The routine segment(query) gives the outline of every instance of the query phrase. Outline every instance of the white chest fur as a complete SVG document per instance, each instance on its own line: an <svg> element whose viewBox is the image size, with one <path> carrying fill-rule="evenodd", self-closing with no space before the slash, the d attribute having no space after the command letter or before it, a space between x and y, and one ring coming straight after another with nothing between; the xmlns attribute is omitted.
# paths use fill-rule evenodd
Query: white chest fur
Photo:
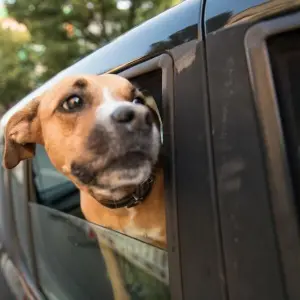
<svg viewBox="0 0 300 300"><path fill-rule="evenodd" d="M163 240L162 232L161 228L157 227L144 228L136 224L135 220L137 212L134 208L130 208L129 210L128 208L129 214L129 219L130 219L128 224L124 229L124 233L128 235L144 241L146 242L155 241L162 242Z"/></svg>

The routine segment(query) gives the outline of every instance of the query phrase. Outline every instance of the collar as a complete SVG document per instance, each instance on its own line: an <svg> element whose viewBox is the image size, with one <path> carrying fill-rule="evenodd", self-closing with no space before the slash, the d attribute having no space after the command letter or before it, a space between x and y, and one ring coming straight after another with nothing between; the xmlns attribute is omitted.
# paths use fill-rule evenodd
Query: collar
<svg viewBox="0 0 300 300"><path fill-rule="evenodd" d="M133 207L143 202L150 192L152 188L154 180L154 174L151 174L149 178L138 186L132 194L121 199L116 201L112 200L101 200L99 201L102 205L111 209L122 208L124 207L129 208Z"/></svg>

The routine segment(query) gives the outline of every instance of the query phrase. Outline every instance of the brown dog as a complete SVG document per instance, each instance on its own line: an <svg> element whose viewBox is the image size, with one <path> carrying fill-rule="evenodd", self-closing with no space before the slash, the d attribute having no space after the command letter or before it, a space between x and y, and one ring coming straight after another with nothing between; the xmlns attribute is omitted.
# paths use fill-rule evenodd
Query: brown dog
<svg viewBox="0 0 300 300"><path fill-rule="evenodd" d="M5 167L10 169L14 167L22 160L34 157L36 142L44 146L50 159L54 166L73 181L80 190L81 196L81 210L88 221L113 229L134 237L162 247L166 246L165 212L163 182L163 172L158 162L160 146L160 135L158 117L156 113L144 103L144 97L128 80L116 75L94 75L70 77L65 79L41 96L33 100L25 107L13 115L8 122L5 131L5 146L3 163ZM120 290L120 282L115 284L114 289ZM116 298L121 298L125 296L120 292ZM114 267L109 273L118 272ZM113 261L107 265L110 270ZM103 254L108 258L111 254Z"/></svg>

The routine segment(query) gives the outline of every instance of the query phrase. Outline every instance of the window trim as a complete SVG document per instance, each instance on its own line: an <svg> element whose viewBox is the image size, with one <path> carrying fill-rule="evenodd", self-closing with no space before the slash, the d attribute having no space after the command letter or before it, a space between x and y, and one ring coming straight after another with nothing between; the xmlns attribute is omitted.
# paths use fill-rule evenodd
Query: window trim
<svg viewBox="0 0 300 300"><path fill-rule="evenodd" d="M245 36L244 43L255 106L258 116L258 122L261 130L262 138L262 144L264 148L268 182L270 194L271 208L273 215L281 258L285 284L288 293L292 299L300 299L300 291L298 287L298 282L300 274L300 243L297 217L294 202L294 197L283 134L277 98L272 73L270 59L267 46L267 38L273 35L289 31L300 27L300 13L298 12L293 14L262 22L250 27Z"/></svg>

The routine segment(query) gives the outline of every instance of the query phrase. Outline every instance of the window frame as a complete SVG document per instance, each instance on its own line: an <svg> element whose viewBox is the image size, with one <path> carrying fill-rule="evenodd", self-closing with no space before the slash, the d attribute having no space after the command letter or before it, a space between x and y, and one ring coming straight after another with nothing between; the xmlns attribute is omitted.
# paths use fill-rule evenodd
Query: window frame
<svg viewBox="0 0 300 300"><path fill-rule="evenodd" d="M279 253L284 274L282 279L285 283L287 294L293 299L300 299L299 283L300 271L300 244L298 224L293 189L291 181L291 173L289 167L287 156L286 145L284 141L282 124L276 91L275 84L273 77L270 56L268 51L267 40L269 37L295 29L300 28L300 12L291 14L256 24L249 28L245 36L244 42L247 59L247 63L250 76L255 108L258 115L258 121L262 136L268 184L270 195L271 206L278 243Z"/></svg>

